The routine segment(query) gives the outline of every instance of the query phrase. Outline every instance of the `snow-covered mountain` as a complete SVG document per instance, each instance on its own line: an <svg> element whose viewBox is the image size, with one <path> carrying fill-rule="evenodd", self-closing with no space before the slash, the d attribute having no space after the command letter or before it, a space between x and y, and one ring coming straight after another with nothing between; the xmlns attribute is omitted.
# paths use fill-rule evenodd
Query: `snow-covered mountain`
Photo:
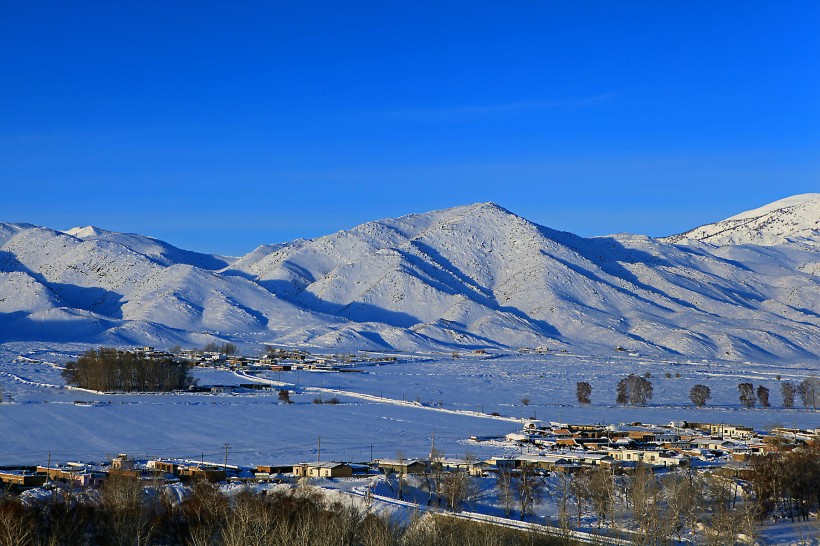
<svg viewBox="0 0 820 546"><path fill-rule="evenodd" d="M25 224L0 224L0 341L28 339L164 345L201 343L212 338L348 349L392 348L406 350L488 347L534 347L600 353L622 349L644 353L759 360L813 358L820 353L820 263L816 245L819 195L794 197L666 240L630 235L585 238L536 225L490 202L366 223L352 229L314 239L262 246L236 261L182 250L151 238L87 228L59 232Z"/></svg>
<svg viewBox="0 0 820 546"><path fill-rule="evenodd" d="M780 200L756 209L741 213L719 222L701 226L691 231L665 238L664 241L674 243L692 239L716 245L739 244L748 244L770 246L788 243L801 243L816 246L820 243L820 194L813 193L794 196Z"/></svg>

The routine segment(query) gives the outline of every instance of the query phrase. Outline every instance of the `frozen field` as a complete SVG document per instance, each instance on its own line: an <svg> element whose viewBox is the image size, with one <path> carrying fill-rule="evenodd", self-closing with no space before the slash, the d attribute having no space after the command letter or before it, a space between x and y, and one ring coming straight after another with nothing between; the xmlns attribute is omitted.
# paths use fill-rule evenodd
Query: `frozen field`
<svg viewBox="0 0 820 546"><path fill-rule="evenodd" d="M796 381L820 370L817 364L784 366L673 360L654 361L628 356L591 357L552 355L408 359L397 363L362 367L360 373L298 372L269 373L265 377L294 391L291 404L281 404L275 392L228 394L107 395L65 388L58 366L82 347L62 347L57 353L43 346L0 345L0 385L6 402L0 405L0 464L45 462L50 451L54 460L99 460L122 451L135 455L200 458L223 461L225 443L230 444L229 463L290 463L316 458L320 435L322 460L365 460L373 457L423 457L429 452L433 432L437 447L450 456L488 455L514 449L497 443L475 444L468 437L502 435L520 428L519 419L529 417L552 421L617 423L635 421L666 423L672 420L712 421L749 425L761 430L777 425L820 428L820 412L782 409L779 382ZM624 374L650 372L655 396L647 407L625 408L614 405L616 383ZM737 383L746 381L770 388L772 408L747 410L738 405ZM196 370L200 384L234 384L251 382L228 371ZM710 386L713 395L707 408L696 410L688 399L689 389L698 382ZM592 404L583 408L575 402L575 382L585 380L593 385ZM326 400L334 395L341 399L338 405L312 403L317 396ZM35 361L16 358L23 353Z"/></svg>

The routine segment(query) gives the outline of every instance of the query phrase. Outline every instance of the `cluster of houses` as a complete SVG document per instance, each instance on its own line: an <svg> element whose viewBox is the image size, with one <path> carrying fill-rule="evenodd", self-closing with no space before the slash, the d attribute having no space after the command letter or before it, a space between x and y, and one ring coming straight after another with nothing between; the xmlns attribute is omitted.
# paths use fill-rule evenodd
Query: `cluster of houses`
<svg viewBox="0 0 820 546"><path fill-rule="evenodd" d="M229 355L219 352L192 350L183 350L178 354L173 356L187 360L193 365L204 367L224 367L251 372L265 371L284 372L302 369L318 371L349 371L356 365L395 361L397 357L389 356L374 356L350 354L330 355L314 355L305 351L296 349L283 349L271 348L263 357L253 357L238 355ZM167 353L159 353L151 347L145 347L141 349L145 354L154 355L164 355Z"/></svg>
<svg viewBox="0 0 820 546"><path fill-rule="evenodd" d="M719 423L674 422L667 425L653 425L638 423L627 425L572 425L560 423L543 424L539 421L531 420L525 423L522 431L506 435L505 440L539 453L523 455L516 458L549 470L571 471L591 465L604 465L627 467L643 464L655 467L687 466L693 462L718 464L747 462L751 456L792 449L797 446L817 441L820 436L820 429L804 430L777 428L766 434L761 434L749 427ZM477 442L483 439L473 437Z"/></svg>
<svg viewBox="0 0 820 546"><path fill-rule="evenodd" d="M525 469L546 472L572 473L598 466L626 472L640 464L658 468L688 466L743 466L753 455L792 450L796 447L820 441L820 428L809 430L776 428L767 434L760 434L748 427L724 424L678 422L663 426L636 423L618 426L561 424L528 420L520 431L496 438L472 438L475 442L492 441L506 446L505 452L518 451L516 456L498 456L483 460L430 457L418 459L377 459L363 463L321 461L284 465L262 465L247 467L201 461L158 459L138 461L122 453L108 463L94 464L74 462L43 466L0 468L0 481L5 487L20 490L60 483L76 488L99 487L113 474L167 482L205 480L213 482L234 481L240 482L297 480L304 478L347 478L377 474L421 474L431 472L465 472L475 476L487 476L502 472L517 472Z"/></svg>

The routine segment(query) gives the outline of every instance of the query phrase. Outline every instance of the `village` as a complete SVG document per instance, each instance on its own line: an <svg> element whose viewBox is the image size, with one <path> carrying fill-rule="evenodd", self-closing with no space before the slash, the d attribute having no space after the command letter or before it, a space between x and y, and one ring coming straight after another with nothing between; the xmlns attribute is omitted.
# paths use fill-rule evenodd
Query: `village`
<svg viewBox="0 0 820 546"><path fill-rule="evenodd" d="M441 456L434 447L425 456L375 459L370 461L323 461L319 455L316 461L271 464L263 463L253 466L229 464L227 448L224 462L170 458L140 459L121 453L108 462L51 462L46 465L14 465L0 468L0 482L10 490L18 492L39 487L99 488L111 474L164 483L205 481L236 483L295 483L302 479L321 479L459 472L482 477L521 472L574 474L596 467L604 467L618 474L627 474L639 467L651 468L655 473L674 468L689 468L693 470L727 470L741 477L755 456L789 452L795 449L820 445L820 427L814 430L777 428L765 433L744 426L718 423L690 423L607 425L548 423L527 419L521 429L501 437L471 437L465 444L491 442L505 454L479 460L475 457L453 458Z"/></svg>
<svg viewBox="0 0 820 546"><path fill-rule="evenodd" d="M447 457L435 448L433 437L430 453L415 457L378 458L367 461L326 461L318 450L316 460L279 464L236 465L229 462L230 446L226 444L223 461L168 457L138 458L122 453L105 462L49 461L44 465L0 467L0 479L6 494L34 499L60 491L62 495L105 490L107 481L127 479L142 483L144 488L178 487L195 492L198 483L210 483L220 488L263 491L270 487L342 492L370 507L375 503L405 510L440 511L471 520L517 530L538 525L544 533L563 533L579 543L627 544L634 540L634 532L663 532L638 518L640 529L612 528L617 480L631 492L633 508L637 513L638 493L635 484L648 480L662 484L667 473L672 483L722 483L721 488L748 499L760 487L754 464L756 459L809 450L815 460L820 441L820 429L808 430L777 428L765 433L735 424L674 422L664 425L637 423L614 425L572 424L526 420L521 428L502 437L475 437L465 440L465 444L490 443L497 447L500 455L482 459L469 456L458 458ZM608 508L600 508L594 476L607 476ZM730 532L737 536L753 535L752 519L738 520ZM542 494L548 483L558 489L574 480L587 491L566 486L563 494L554 490L547 502ZM537 516L536 503L553 502L555 518ZM578 510L577 522L572 523L568 511L571 490ZM803 515L798 506L791 519L810 518L808 510ZM609 518L610 530L601 536L601 523ZM693 489L691 499L699 506L707 497L697 497ZM679 537L684 524L676 527ZM662 486L655 493L661 499ZM699 474L709 475L700 482Z"/></svg>
<svg viewBox="0 0 820 546"><path fill-rule="evenodd" d="M94 500L125 479L147 491L175 490L180 506L204 483L229 496L241 490L259 494L313 491L320 496L341 497L369 510L444 514L513 529L534 524L542 533L571 533L575 539L597 541L602 532L610 544L660 523L638 518L635 503L645 493L657 499L654 510L671 511L677 484L687 482L702 514L677 526L704 537L724 498L739 519L746 507L757 506L754 521L814 520L817 455L820 444L820 429L814 426L809 414L788 413L801 418L800 426L762 425L754 410L733 410L733 420L690 419L711 414L688 410L687 419L659 422L624 419L637 410L623 404L609 409L618 422L561 419L567 405L532 404L527 392L513 389L505 375L494 381L519 397L510 404L496 394L485 409L481 404L442 404L431 397L403 396L407 386L421 376L424 393L440 390L438 374L421 375L420 370L449 370L456 366L476 366L483 379L500 369L493 355L470 353L438 359L370 353L326 355L290 348L267 348L261 357L240 356L228 345L197 350L108 349L114 361L181 363L194 380L187 387L170 389L161 399L140 387L151 383L141 380L124 389L61 388L50 382L17 382L36 394L48 389L50 398L78 408L76 415L116 412L125 418L148 402L171 408L191 408L191 417L206 408L226 408L237 418L246 419L248 430L262 424L274 410L279 418L265 425L267 433L256 441L224 434L182 449L131 442L127 448L112 440L105 460L61 447L55 457L20 453L0 466L0 481L7 497L35 507L45 500L77 494ZM419 425L393 445L368 424L403 412L419 414ZM336 436L332 426L306 427L298 435L282 436L281 422L296 417L332 422L354 416L355 436ZM18 373L61 374L60 368L46 361L22 356L16 358ZM773 498L761 484L762 469L771 464L778 483ZM675 369L661 368L655 381L676 385ZM676 417L681 408L662 409L658 416ZM527 362L539 375L531 375L544 382L542 365ZM793 468L804 468L807 456L811 469L800 477ZM802 480L799 492L784 480ZM641 483L657 484L642 494L638 488ZM730 533L741 533L737 522ZM379 380L391 377L394 386Z"/></svg>

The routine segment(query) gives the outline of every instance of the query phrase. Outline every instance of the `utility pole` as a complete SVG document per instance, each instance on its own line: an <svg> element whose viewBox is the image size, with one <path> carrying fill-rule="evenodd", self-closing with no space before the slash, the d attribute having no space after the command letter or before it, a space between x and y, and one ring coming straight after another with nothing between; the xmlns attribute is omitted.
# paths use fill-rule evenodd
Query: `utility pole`
<svg viewBox="0 0 820 546"><path fill-rule="evenodd" d="M317 463L320 462L321 454L321 437L319 434L318 438L317 447Z"/></svg>
<svg viewBox="0 0 820 546"><path fill-rule="evenodd" d="M224 444L225 452L225 459L224 468L227 478L227 474L228 454L229 450L231 446L227 443Z"/></svg>
<svg viewBox="0 0 820 546"><path fill-rule="evenodd" d="M51 457L51 453L49 450L48 454L47 471L47 478L46 482L47 484L50 480L50 465Z"/></svg>
<svg viewBox="0 0 820 546"><path fill-rule="evenodd" d="M370 460L368 461L372 463L373 459L373 446L374 445L370 444Z"/></svg>

